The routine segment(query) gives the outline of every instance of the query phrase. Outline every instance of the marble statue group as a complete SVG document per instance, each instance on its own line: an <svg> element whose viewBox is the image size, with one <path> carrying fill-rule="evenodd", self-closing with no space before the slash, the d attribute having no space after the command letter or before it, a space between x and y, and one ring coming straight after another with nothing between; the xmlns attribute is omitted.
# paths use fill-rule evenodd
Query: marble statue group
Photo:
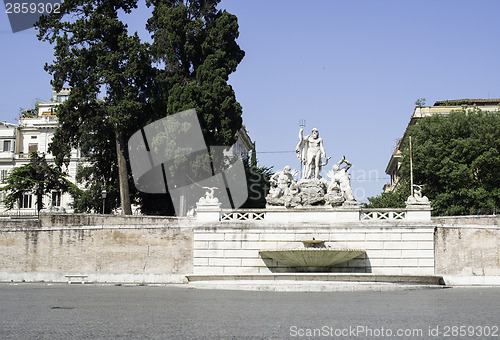
<svg viewBox="0 0 500 340"><path fill-rule="evenodd" d="M303 126L300 127L299 134L299 142L296 148L297 156L303 168L300 179L295 179L300 173L296 170L292 170L290 166L285 166L282 171L278 171L271 176L270 181L271 188L266 198L267 206L283 206L288 208L310 206L357 206L358 204L355 199L350 183L350 174L347 172L352 165L344 156L339 162L333 165L331 169L327 174L328 180L322 177L320 174L323 167L327 166L328 162L331 157L326 157L326 153L323 145L323 140L319 136L319 131L315 128L311 130L311 135L303 137Z"/></svg>

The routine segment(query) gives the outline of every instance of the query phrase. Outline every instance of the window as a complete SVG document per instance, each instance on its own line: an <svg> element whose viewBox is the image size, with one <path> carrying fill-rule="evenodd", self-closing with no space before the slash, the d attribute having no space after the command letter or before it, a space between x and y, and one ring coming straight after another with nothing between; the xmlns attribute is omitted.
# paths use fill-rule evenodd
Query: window
<svg viewBox="0 0 500 340"><path fill-rule="evenodd" d="M69 95L57 95L57 97L56 101L61 103L66 101L69 97Z"/></svg>
<svg viewBox="0 0 500 340"><path fill-rule="evenodd" d="M60 207L61 205L61 192L52 192L52 206L55 207Z"/></svg>
<svg viewBox="0 0 500 340"><path fill-rule="evenodd" d="M31 136L31 139L37 139L37 136Z"/></svg>
<svg viewBox="0 0 500 340"><path fill-rule="evenodd" d="M3 142L3 151L11 151L11 147L12 143L10 140L6 140L4 141Z"/></svg>
<svg viewBox="0 0 500 340"><path fill-rule="evenodd" d="M28 151L29 153L33 152L37 152L38 150L38 143L29 143L28 147Z"/></svg>
<svg viewBox="0 0 500 340"><path fill-rule="evenodd" d="M24 192L20 200L20 208L23 209L27 209L32 208L32 196L31 192Z"/></svg>
<svg viewBox="0 0 500 340"><path fill-rule="evenodd" d="M3 180L1 181L5 180L8 176L9 170L1 170L0 173L0 180Z"/></svg>

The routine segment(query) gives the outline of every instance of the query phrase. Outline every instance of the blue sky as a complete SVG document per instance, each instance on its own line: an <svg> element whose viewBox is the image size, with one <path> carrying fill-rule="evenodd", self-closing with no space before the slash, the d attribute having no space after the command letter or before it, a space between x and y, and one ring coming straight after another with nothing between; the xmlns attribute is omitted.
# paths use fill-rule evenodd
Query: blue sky
<svg viewBox="0 0 500 340"><path fill-rule="evenodd" d="M498 42L500 2L495 0L463 1L456 0L380 1L314 0L304 1L286 0L223 0L219 6L238 16L240 28L239 44L247 54L230 80L243 109L243 119L252 139L256 140L259 162L279 170L288 165L298 169L300 165L293 151L298 141L299 119L306 119L306 132L318 127L328 156L337 161L344 155L352 162L351 175L353 189L358 200L365 201L367 196L377 195L388 178L384 172L397 139L401 137L413 111L415 99L424 97L428 106L439 100L469 98L500 98L499 77L500 46ZM1 70L0 121L15 122L20 108L32 107L37 98L48 100L51 94L50 77L43 69L44 63L53 59L50 45L37 41L34 29L12 34L4 9L0 16ZM132 31L138 30L142 38L149 39L143 28L149 14L143 3L136 13L125 18Z"/></svg>

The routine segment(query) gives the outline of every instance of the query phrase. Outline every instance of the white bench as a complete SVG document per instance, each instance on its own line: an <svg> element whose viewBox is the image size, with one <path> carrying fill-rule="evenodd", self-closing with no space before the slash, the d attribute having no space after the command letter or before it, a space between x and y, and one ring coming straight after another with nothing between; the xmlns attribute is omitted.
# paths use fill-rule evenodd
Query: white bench
<svg viewBox="0 0 500 340"><path fill-rule="evenodd" d="M89 276L87 275L79 275L71 274L69 275L65 275L65 276L67 279L69 284L71 284L75 282L79 282L82 284L86 283L85 282L85 279Z"/></svg>

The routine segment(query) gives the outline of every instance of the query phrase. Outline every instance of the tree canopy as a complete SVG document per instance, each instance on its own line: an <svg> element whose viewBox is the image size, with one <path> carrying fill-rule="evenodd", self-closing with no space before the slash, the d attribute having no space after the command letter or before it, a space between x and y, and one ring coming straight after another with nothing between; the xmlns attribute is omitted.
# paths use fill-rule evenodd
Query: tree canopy
<svg viewBox="0 0 500 340"><path fill-rule="evenodd" d="M435 215L459 215L474 214L480 212L492 212L500 207L500 178L498 174L500 167L500 112L488 112L475 109L453 111L448 116L438 115L422 118L414 125L409 128L408 135L412 135L413 162L414 184L424 184L423 193L431 200ZM403 160L400 172L404 178L409 178L409 154L408 141L406 141L403 154Z"/></svg>
<svg viewBox="0 0 500 340"><path fill-rule="evenodd" d="M266 204L266 197L270 188L269 180L273 173L273 168L259 165L256 154L256 145L254 141L251 157L244 160L245 171L246 175L248 194L248 199L240 208L265 208Z"/></svg>
<svg viewBox="0 0 500 340"><path fill-rule="evenodd" d="M188 109L195 108L197 112L205 139L206 145L232 145L235 141L235 135L242 125L242 109L236 98L232 88L228 83L229 75L234 72L245 55L236 42L239 35L237 17L224 10L217 10L216 6L220 0L189 0L180 2L176 0L148 0L148 4L153 7L152 17L148 20L147 27L152 36L151 56L155 63L155 84L158 92L154 99L155 108L159 107L161 113L170 115Z"/></svg>
<svg viewBox="0 0 500 340"><path fill-rule="evenodd" d="M400 180L394 189L394 190L388 192L384 192L378 196L372 197L368 197L369 203L363 205L368 208L404 208L406 205L406 201L410 194L410 185L409 181L405 180Z"/></svg>
<svg viewBox="0 0 500 340"><path fill-rule="evenodd" d="M149 214L157 210L159 196L164 197L166 206L171 206L166 196L129 192L128 185L132 178L128 175L126 142L133 133L153 121L186 109L195 108L207 145L230 145L234 143L236 132L241 126L241 106L237 101L232 87L227 83L229 75L236 70L244 55L236 42L238 35L237 17L216 7L220 0L149 0L146 5L154 7L146 27L154 39L151 44L142 42L136 34L129 34L126 24L117 16L120 11L130 14L137 6L137 0L69 0L62 3L60 14L54 13L42 17L37 24L40 39L54 44L54 63L44 66L53 77L52 83L57 91L67 84L71 89L69 99L58 107L59 126L49 150L56 156L57 165L67 161L71 148L80 148L85 155L90 166L82 169L79 178L89 190L81 197L80 210L92 210L97 203L100 188L105 188L109 193L120 193L120 200L113 199L109 207L119 202L125 215L131 213L130 204L131 195ZM173 212L160 209L161 214Z"/></svg>
<svg viewBox="0 0 500 340"><path fill-rule="evenodd" d="M416 124L408 128L407 135L412 136L413 164L414 184L424 185L422 192L431 200L434 215L461 215L496 212L500 206L500 178L498 174L500 167L500 112L486 112L479 109L467 110L454 110L448 115L435 115L419 119ZM410 175L409 145L406 139L403 144L402 163L399 171L401 178L401 183L408 183ZM401 194L403 189L409 191L409 184L396 188L394 193L382 195L376 198L369 198L370 202L383 202L382 198L393 197L398 197L398 203L390 202L394 204L401 204L405 195Z"/></svg>
<svg viewBox="0 0 500 340"><path fill-rule="evenodd" d="M141 119L145 107L149 60L146 45L141 42L137 34L128 35L127 26L117 17L120 10L129 13L136 7L136 1L125 0L121 1L93 0L87 1L70 0L62 2L60 12L41 17L37 24L39 39L55 44L54 49L55 61L50 65L45 65L45 69L53 76L52 84L56 90L60 90L66 83L71 89L69 97L58 109L59 126L49 150L56 156L56 163L60 165L69 154L71 147L80 148L84 151L92 151L88 161L98 167L103 168L98 158L93 158L92 154L106 153L115 160L119 179L122 211L126 214L131 214L127 166L125 158L126 140L129 131L132 127L136 128ZM97 178L106 183L108 178ZM104 93L104 101L98 98ZM107 133L103 135L98 133L103 130Z"/></svg>

